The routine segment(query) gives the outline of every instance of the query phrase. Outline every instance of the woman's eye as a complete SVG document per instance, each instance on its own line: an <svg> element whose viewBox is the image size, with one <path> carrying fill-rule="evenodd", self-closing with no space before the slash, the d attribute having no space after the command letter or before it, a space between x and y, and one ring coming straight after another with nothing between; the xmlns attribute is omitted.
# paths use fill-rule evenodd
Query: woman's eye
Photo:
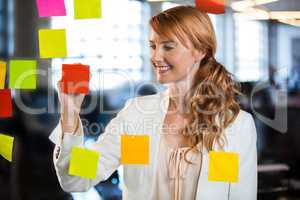
<svg viewBox="0 0 300 200"><path fill-rule="evenodd" d="M171 46L164 46L164 49L168 51L168 50L172 50L174 48Z"/></svg>
<svg viewBox="0 0 300 200"><path fill-rule="evenodd" d="M155 49L155 45L151 45L150 43L149 47L152 49Z"/></svg>

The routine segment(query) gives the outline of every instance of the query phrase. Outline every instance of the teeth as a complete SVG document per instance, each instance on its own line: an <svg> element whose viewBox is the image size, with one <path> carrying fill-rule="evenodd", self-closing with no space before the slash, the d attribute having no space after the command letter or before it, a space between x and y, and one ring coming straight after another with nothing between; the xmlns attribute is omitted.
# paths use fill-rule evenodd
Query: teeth
<svg viewBox="0 0 300 200"><path fill-rule="evenodd" d="M158 66L159 70L169 70L170 68L170 66L159 66L159 68Z"/></svg>

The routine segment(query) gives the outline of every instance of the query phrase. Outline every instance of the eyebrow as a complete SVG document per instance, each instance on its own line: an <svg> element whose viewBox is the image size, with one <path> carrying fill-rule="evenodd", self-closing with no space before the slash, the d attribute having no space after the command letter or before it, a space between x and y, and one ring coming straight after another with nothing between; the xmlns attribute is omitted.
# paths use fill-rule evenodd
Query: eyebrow
<svg viewBox="0 0 300 200"><path fill-rule="evenodd" d="M171 40L166 40L161 42L162 44L171 43L177 44L177 43ZM148 41L151 43L156 43L154 41L150 40Z"/></svg>

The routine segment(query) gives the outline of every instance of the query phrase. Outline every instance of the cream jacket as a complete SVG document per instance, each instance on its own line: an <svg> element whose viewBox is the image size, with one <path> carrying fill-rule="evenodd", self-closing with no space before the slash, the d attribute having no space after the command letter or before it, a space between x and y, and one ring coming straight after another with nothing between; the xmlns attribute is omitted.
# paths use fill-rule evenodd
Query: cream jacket
<svg viewBox="0 0 300 200"><path fill-rule="evenodd" d="M163 120L167 110L169 101L168 91L158 94L130 99L126 102L125 106L118 114L107 126L104 133L99 136L92 149L100 152L101 154L98 165L97 178L93 180L68 175L68 171L71 148L74 146L83 146L83 135L65 135L62 139L62 130L60 122L50 136L50 140L56 144L53 159L58 179L61 186L66 192L77 192L86 191L98 183L107 179L120 165L120 135L125 133L128 134L148 134L150 137L150 161L149 165L124 165L124 177L123 199L128 200L148 200L153 187L158 155L158 148ZM235 152L239 154L239 183L217 182L208 181L208 152L203 152L202 170L198 182L197 189L196 200L253 200L257 199L257 167L256 130L253 118L249 113L241 110L237 118L229 127L225 129L225 133L227 140L225 151L231 152ZM82 124L80 122L79 133L83 132Z"/></svg>

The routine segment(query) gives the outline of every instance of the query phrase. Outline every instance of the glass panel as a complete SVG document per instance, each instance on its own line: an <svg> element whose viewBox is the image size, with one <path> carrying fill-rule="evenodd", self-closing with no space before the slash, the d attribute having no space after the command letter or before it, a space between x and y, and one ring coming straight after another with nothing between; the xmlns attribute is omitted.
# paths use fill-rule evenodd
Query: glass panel
<svg viewBox="0 0 300 200"><path fill-rule="evenodd" d="M143 61L146 56L143 50L147 44L143 35L147 35L148 27L147 23L142 22L142 17L150 17L150 13L147 9L148 4L136 1L122 0L118 0L102 1L102 19L74 20L73 17L73 0L65 0L68 16L66 17L57 17L52 19L52 28L65 28L67 31L67 38L68 58L64 59L53 59L53 65L52 69L57 72L52 74L55 76L59 76L58 72L61 68L61 64L78 60L79 62L89 64L96 73L104 69L127 70L128 73L136 73L131 70L135 70L139 73L142 73ZM107 79L115 85L122 84L122 82L109 73ZM57 81L60 77L53 77ZM143 76L135 76L139 78Z"/></svg>
<svg viewBox="0 0 300 200"><path fill-rule="evenodd" d="M264 65L264 57L266 56L263 48L264 42L264 37L263 24L258 21L245 20L241 19L236 19L235 23L236 29L235 28L236 40L235 44L236 48L236 65L237 67L235 73L237 77L240 81L256 81L263 77L263 73L262 69L268 67Z"/></svg>

